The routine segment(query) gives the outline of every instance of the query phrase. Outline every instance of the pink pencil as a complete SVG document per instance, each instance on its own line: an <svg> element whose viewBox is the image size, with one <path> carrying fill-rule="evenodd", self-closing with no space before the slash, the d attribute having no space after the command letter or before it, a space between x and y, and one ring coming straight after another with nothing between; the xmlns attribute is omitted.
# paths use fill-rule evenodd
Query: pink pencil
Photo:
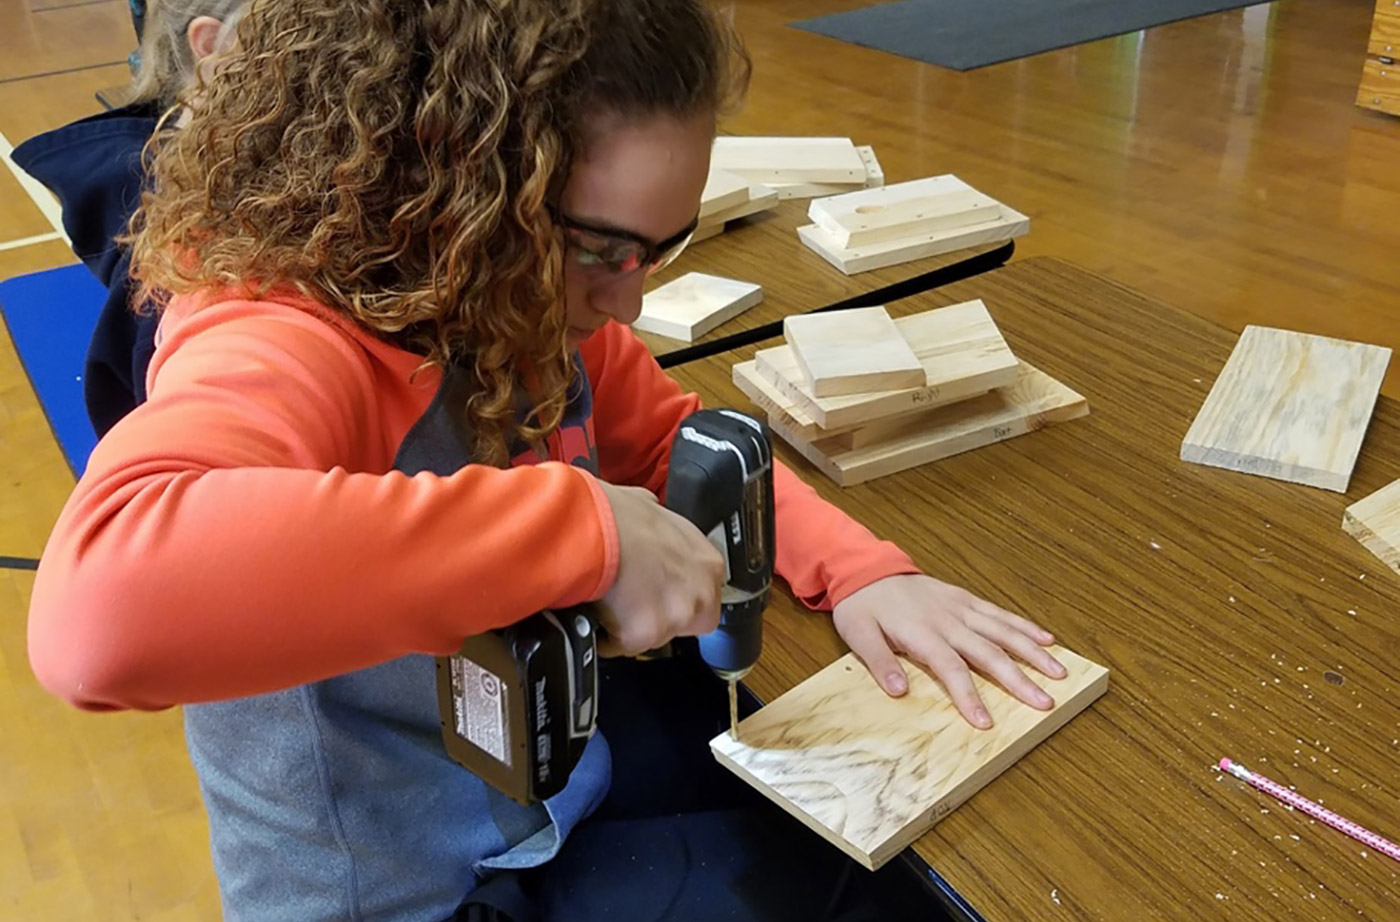
<svg viewBox="0 0 1400 922"><path fill-rule="evenodd" d="M1226 758L1219 763L1220 769L1285 803L1321 821L1369 846L1376 851L1400 862L1400 846L1376 834L1301 796L1295 792L1269 779L1250 771Z"/></svg>

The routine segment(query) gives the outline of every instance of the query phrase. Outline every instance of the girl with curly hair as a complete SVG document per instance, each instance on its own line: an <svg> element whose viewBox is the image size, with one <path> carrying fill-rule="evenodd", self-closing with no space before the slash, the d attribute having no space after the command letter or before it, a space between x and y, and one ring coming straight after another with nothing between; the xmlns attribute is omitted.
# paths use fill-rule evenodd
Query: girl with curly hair
<svg viewBox="0 0 1400 922"><path fill-rule="evenodd" d="M782 818L733 811L710 788L703 734L667 735L718 683L654 702L644 670L683 667L623 659L611 664L597 733L561 794L528 808L509 801L449 759L441 740L432 657L453 653L465 638L546 610L601 599L611 654L633 654L714 629L724 566L703 534L659 504L673 431L699 404L666 377L627 326L638 315L644 276L674 258L693 231L717 117L741 96L749 66L731 27L695 0L255 0L186 125L155 143L151 187L133 221L134 264L143 290L163 307L147 399L101 440L44 553L31 604L30 659L48 689L85 709L184 707L188 744L208 810L225 914L238 920L436 920L481 917L485 905L512 918L817 918L830 898L811 876L838 873L830 846L764 840ZM889 694L907 688L895 649L929 664L972 723L990 724L969 677L970 663L1039 708L1051 703L1011 658L1060 676L1043 629L930 577L781 468L775 472L779 573L806 604L825 611Z"/></svg>

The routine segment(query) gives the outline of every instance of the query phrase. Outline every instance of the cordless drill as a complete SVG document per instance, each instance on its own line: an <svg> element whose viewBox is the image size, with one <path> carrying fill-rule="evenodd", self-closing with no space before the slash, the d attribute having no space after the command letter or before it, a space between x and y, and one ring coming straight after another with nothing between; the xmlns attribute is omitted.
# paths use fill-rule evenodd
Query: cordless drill
<svg viewBox="0 0 1400 922"><path fill-rule="evenodd" d="M444 742L450 757L496 788L524 805L546 799L562 790L596 728L599 684L597 653L599 622L596 606L590 603L567 609L543 611L506 628L467 638L457 654L437 659L437 686ZM718 629L699 638L700 656L720 678L730 683L731 722L735 711L735 683L749 672L761 654L762 615L768 601L774 564L775 534L771 444L765 425L750 416L730 410L699 410L683 420L673 441L664 505L693 523L721 553L726 567Z"/></svg>

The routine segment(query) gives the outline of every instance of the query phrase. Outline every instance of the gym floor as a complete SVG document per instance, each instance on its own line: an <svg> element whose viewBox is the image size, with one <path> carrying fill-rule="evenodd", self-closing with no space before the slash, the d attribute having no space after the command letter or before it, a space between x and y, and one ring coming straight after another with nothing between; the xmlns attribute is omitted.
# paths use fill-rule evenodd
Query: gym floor
<svg viewBox="0 0 1400 922"><path fill-rule="evenodd" d="M736 13L757 65L749 105L724 128L742 134L842 135L875 147L890 182L950 171L1032 217L1032 233L1018 242L1018 256L1057 255L1234 330L1258 323L1389 345L1400 343L1400 232L1400 122L1354 106L1374 5L1372 0L1297 0L1234 10L965 73L951 72L790 29L789 22L865 4L859 0L747 0ZM32 573L0 567L0 827L0 916L16 919L171 922L219 917L202 811L177 713L89 715L75 712L43 694L28 671L24 630ZM0 0L0 149L100 109L94 92L123 83L134 38L125 0ZM36 558L73 482L6 335L0 339L0 557ZM0 168L0 279L76 262L55 231L57 208ZM1400 379L1393 370L1384 393L1400 397Z"/></svg>

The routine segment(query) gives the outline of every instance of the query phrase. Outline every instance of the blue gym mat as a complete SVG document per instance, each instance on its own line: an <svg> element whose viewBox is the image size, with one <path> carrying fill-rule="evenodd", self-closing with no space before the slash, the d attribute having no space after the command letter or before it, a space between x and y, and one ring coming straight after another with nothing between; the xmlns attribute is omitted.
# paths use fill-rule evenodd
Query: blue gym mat
<svg viewBox="0 0 1400 922"><path fill-rule="evenodd" d="M55 436L75 476L81 475L97 440L85 410L82 376L88 345L108 292L83 265L78 264L17 277L0 283L0 311L19 356Z"/></svg>

